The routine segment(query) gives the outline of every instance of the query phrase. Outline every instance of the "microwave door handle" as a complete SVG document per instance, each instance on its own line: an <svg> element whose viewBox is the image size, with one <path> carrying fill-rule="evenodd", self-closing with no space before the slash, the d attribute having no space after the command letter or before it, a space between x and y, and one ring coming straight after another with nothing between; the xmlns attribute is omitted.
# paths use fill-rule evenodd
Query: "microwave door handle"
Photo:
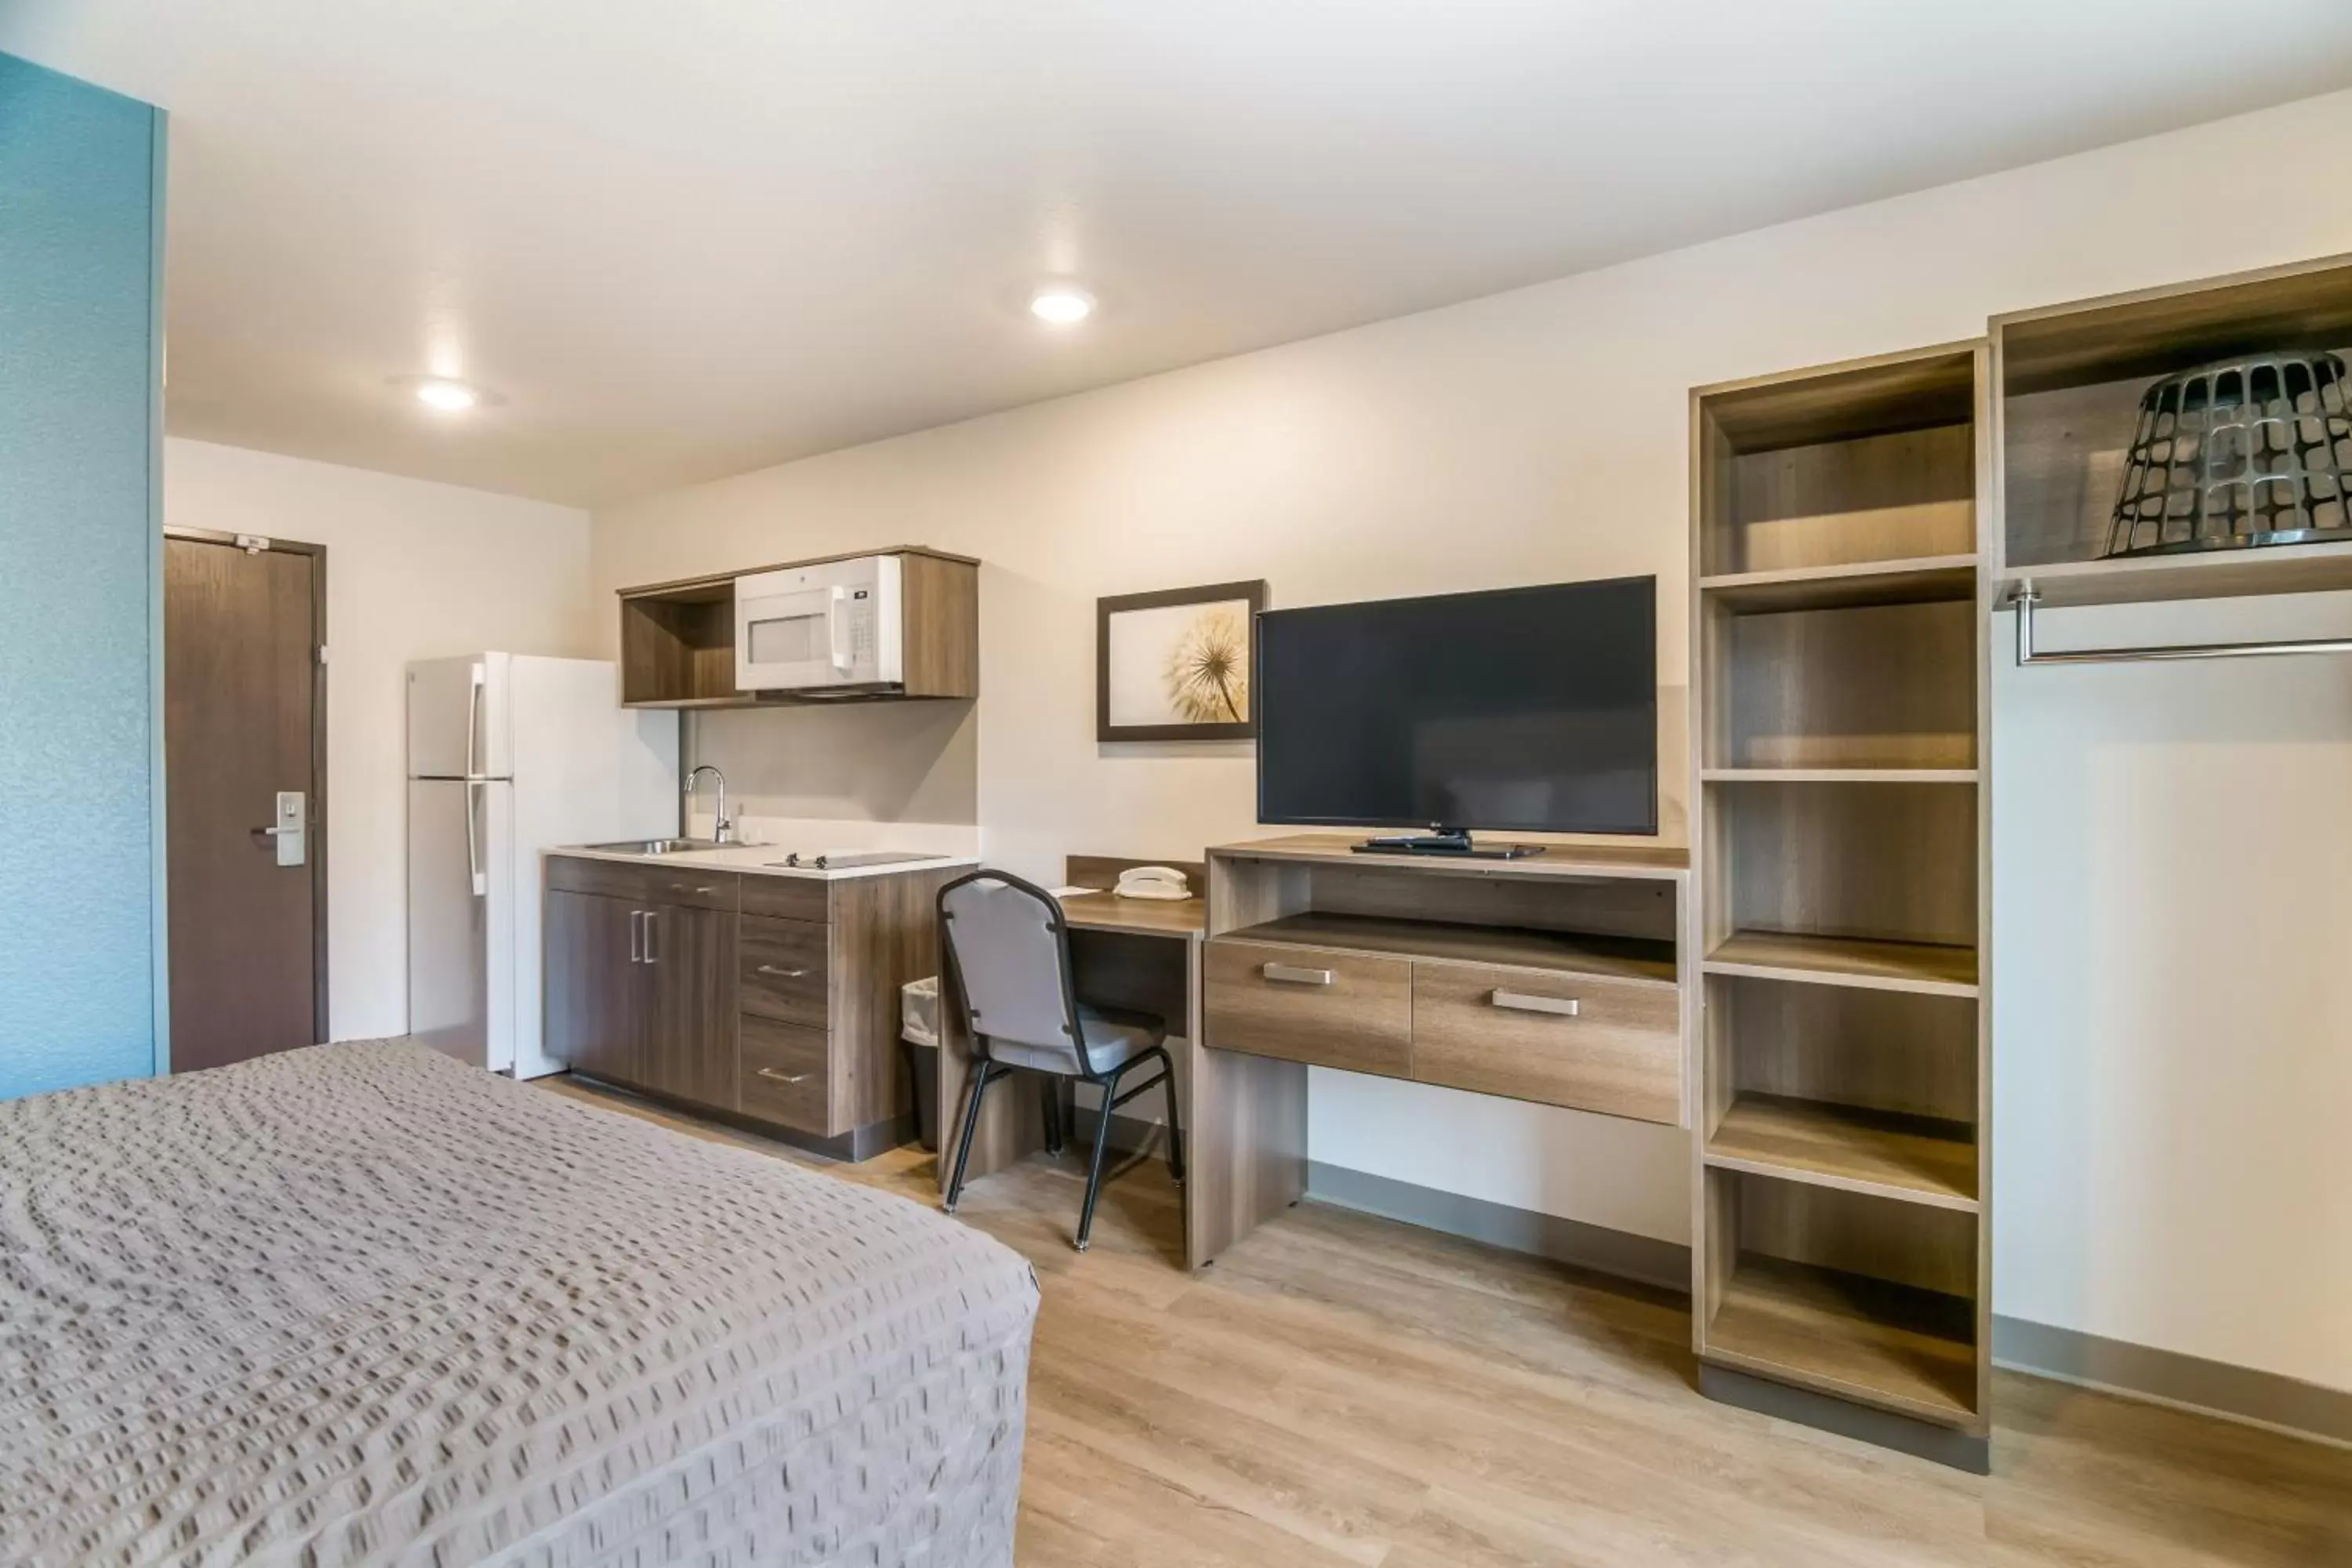
<svg viewBox="0 0 2352 1568"><path fill-rule="evenodd" d="M852 653L848 644L848 595L845 588L836 585L829 590L826 618L828 628L830 660L834 671L845 676L852 671Z"/></svg>

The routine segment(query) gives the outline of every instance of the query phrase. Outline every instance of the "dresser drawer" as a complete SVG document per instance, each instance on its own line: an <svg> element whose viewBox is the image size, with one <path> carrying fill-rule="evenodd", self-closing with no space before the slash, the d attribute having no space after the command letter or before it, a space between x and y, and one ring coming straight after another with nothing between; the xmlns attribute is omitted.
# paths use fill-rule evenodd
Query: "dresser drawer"
<svg viewBox="0 0 2352 1568"><path fill-rule="evenodd" d="M746 1014L822 1028L828 1023L829 926L809 922L744 916L740 926L740 1005Z"/></svg>
<svg viewBox="0 0 2352 1568"><path fill-rule="evenodd" d="M1412 966L1412 1078L1431 1084L1667 1123L1682 1121L1684 1064L1680 1024L1680 992L1670 984L1417 961Z"/></svg>
<svg viewBox="0 0 2352 1568"><path fill-rule="evenodd" d="M739 874L683 866L662 866L554 855L547 858L546 883L551 889L593 894L643 905L664 904L732 911L737 908Z"/></svg>
<svg viewBox="0 0 2352 1568"><path fill-rule="evenodd" d="M829 883L813 878L753 873L742 875L741 911L748 915L823 923L830 920Z"/></svg>
<svg viewBox="0 0 2352 1568"><path fill-rule="evenodd" d="M1207 943L1204 973L1205 1042L1208 1047L1362 1072L1406 1076L1410 1066L1412 1019L1412 964L1407 961L1352 955L1288 945L1219 938Z"/></svg>
<svg viewBox="0 0 2352 1568"><path fill-rule="evenodd" d="M799 1131L826 1137L837 1133L831 1113L828 1033L748 1015L740 1019L738 1090L738 1110L743 1114L773 1121Z"/></svg>

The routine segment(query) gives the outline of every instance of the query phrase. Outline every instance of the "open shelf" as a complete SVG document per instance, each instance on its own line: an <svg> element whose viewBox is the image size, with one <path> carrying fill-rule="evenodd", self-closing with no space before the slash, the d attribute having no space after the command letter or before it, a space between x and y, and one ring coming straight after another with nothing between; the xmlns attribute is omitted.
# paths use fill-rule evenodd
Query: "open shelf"
<svg viewBox="0 0 2352 1568"><path fill-rule="evenodd" d="M656 708L716 708L751 705L756 699L736 688L733 581L730 577L623 595L620 601L623 701L625 706Z"/></svg>
<svg viewBox="0 0 2352 1568"><path fill-rule="evenodd" d="M1705 1158L1710 1165L1816 1184L1900 1201L1976 1211L1978 1152L1969 1125L1843 1105L1745 1092L1733 1102L1705 1147Z"/></svg>
<svg viewBox="0 0 2352 1568"><path fill-rule="evenodd" d="M1976 591L1978 557L1969 553L1729 574L1701 577L1698 587L1710 602L1738 615L1973 599Z"/></svg>
<svg viewBox="0 0 2352 1568"><path fill-rule="evenodd" d="M1977 769L1882 768L1813 768L1711 767L1701 770L1702 782L1713 784L1832 784L1971 785L1980 782L1981 774Z"/></svg>
<svg viewBox="0 0 2352 1568"><path fill-rule="evenodd" d="M2352 590L2352 542L2286 546L2011 567L2003 582L2003 603L2030 580L2043 607L2057 607Z"/></svg>
<svg viewBox="0 0 2352 1568"><path fill-rule="evenodd" d="M1841 1271L1746 1253L1739 1255L1705 1334L1707 1357L1724 1364L1940 1424L1966 1425L1977 1417L1978 1356L1972 1337L1973 1307L1964 1299Z"/></svg>
<svg viewBox="0 0 2352 1568"><path fill-rule="evenodd" d="M1410 956L1492 966L1588 974L1673 986L1677 977L1674 942L1399 918L1314 911L1294 914L1223 933L1232 939L1381 956Z"/></svg>
<svg viewBox="0 0 2352 1568"><path fill-rule="evenodd" d="M2352 542L2101 561L2143 394L2158 378L2248 353L2301 350L2352 343L2352 258L2337 258L2007 315L1992 321L2001 410L2000 543L2004 583L2032 575L2047 605L2101 604L2302 592L2352 587Z"/></svg>
<svg viewBox="0 0 2352 1568"><path fill-rule="evenodd" d="M1755 930L1738 930L1716 946L1704 962L1706 973L1971 998L1978 994L1978 954L1972 946L1868 940Z"/></svg>
<svg viewBox="0 0 2352 1568"><path fill-rule="evenodd" d="M1697 673L1703 720L1701 763L1706 768L1840 769L1973 769L1978 752L1976 662L1978 620L1973 596L1753 614L1730 615L1711 600L1703 604L1699 629L1704 653Z"/></svg>

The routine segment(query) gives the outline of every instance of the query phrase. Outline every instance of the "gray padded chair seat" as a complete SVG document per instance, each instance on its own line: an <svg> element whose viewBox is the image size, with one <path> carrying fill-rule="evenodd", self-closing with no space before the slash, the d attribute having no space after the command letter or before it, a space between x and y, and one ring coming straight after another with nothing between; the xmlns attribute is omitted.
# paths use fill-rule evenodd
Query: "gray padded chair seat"
<svg viewBox="0 0 2352 1568"><path fill-rule="evenodd" d="M1164 1042L1164 1026L1157 1016L1114 1008L1102 1008L1081 1003L1076 1009L1088 1068L1094 1074L1105 1076ZM1067 1072L1071 1056L1066 1048L998 1040L991 1043L991 1056L1003 1065L1061 1073Z"/></svg>

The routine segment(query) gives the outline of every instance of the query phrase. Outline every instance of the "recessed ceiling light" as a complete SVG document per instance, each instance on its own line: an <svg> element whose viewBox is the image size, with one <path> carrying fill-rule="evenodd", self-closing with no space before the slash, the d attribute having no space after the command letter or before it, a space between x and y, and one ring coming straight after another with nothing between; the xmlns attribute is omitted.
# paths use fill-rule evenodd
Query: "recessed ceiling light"
<svg viewBox="0 0 2352 1568"><path fill-rule="evenodd" d="M417 401L436 413L454 415L499 405L504 401L499 395L475 384L446 375L423 374L419 375L397 375L388 378L388 384L414 396Z"/></svg>
<svg viewBox="0 0 2352 1568"><path fill-rule="evenodd" d="M462 383L446 379L427 378L417 382L413 388L418 401L437 411L453 413L472 410L481 402L479 392Z"/></svg>
<svg viewBox="0 0 2352 1568"><path fill-rule="evenodd" d="M1085 289L1070 284L1055 284L1041 288L1033 294L1029 305L1030 312L1039 320L1055 327L1072 325L1086 320L1097 307L1095 298Z"/></svg>

